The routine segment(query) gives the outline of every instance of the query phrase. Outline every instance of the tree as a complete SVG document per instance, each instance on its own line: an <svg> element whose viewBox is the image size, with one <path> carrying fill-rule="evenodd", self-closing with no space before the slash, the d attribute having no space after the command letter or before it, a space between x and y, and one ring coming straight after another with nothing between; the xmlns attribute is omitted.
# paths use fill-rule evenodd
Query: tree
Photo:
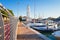
<svg viewBox="0 0 60 40"><path fill-rule="evenodd" d="M20 16L19 19L20 23L22 20L22 16Z"/></svg>
<svg viewBox="0 0 60 40"><path fill-rule="evenodd" d="M12 10L8 9L8 10L12 15L13 16L14 16L14 12L13 14Z"/></svg>

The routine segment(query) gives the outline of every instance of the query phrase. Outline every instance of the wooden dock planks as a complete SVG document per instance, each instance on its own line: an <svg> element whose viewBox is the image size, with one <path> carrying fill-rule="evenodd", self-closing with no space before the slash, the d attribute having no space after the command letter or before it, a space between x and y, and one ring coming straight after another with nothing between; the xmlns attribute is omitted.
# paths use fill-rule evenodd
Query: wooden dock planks
<svg viewBox="0 0 60 40"><path fill-rule="evenodd" d="M17 40L43 40L43 39L39 37L36 33L26 27L21 23L17 24L20 26L18 26L17 35Z"/></svg>

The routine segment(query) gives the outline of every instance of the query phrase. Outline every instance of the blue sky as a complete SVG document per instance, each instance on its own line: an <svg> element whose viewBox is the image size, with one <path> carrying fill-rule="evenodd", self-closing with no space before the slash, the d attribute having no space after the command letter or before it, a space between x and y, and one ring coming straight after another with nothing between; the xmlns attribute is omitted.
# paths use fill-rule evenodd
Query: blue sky
<svg viewBox="0 0 60 40"><path fill-rule="evenodd" d="M38 16L41 17L47 18L48 17L56 17L60 16L60 0L0 0L0 3L4 4L2 5L9 9L11 9L14 13L15 16L21 16L19 15L24 16L28 15L27 14L27 6L29 3L30 7L30 15L33 19L34 15L34 1L35 3L35 15L36 19Z"/></svg>

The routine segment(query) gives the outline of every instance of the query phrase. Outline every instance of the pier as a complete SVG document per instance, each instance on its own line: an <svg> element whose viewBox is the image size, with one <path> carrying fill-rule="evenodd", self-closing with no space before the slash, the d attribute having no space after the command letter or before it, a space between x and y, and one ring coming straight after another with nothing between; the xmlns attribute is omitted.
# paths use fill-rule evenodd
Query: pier
<svg viewBox="0 0 60 40"><path fill-rule="evenodd" d="M24 26L22 22L21 24L19 21L18 25L17 36L17 40L50 40L50 39L44 36L43 35L36 32L35 31L35 30L29 28Z"/></svg>

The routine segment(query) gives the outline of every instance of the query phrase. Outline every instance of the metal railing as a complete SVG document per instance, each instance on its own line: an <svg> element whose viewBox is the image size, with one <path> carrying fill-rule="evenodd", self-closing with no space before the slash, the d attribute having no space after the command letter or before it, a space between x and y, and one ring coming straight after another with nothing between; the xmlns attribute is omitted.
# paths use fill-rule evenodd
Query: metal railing
<svg viewBox="0 0 60 40"><path fill-rule="evenodd" d="M16 17L12 16L10 12L4 7L0 5L0 10L6 11L8 13L9 23L5 24L4 25L4 21L2 15L3 13L0 12L0 40L16 40L17 36L16 34L16 30L18 19Z"/></svg>

